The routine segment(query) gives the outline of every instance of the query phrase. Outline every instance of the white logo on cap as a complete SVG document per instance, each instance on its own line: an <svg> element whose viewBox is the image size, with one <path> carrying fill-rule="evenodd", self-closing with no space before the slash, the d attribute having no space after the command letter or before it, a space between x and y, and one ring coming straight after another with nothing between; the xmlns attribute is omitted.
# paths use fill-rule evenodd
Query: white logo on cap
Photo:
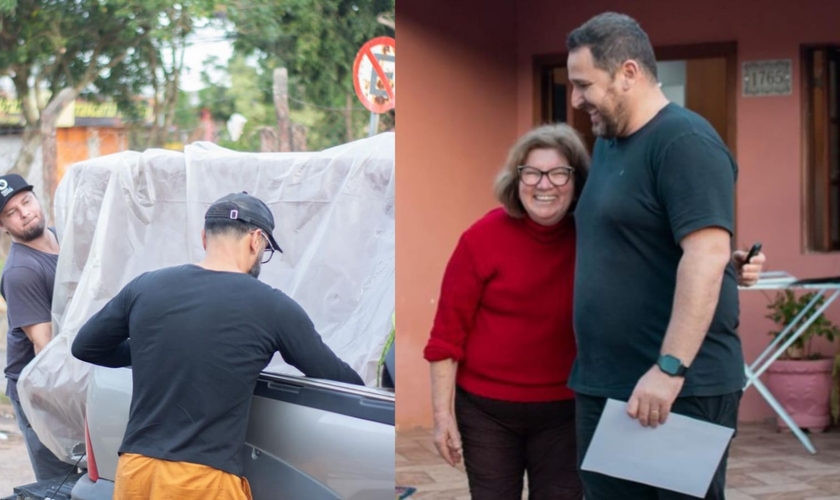
<svg viewBox="0 0 840 500"><path fill-rule="evenodd" d="M0 191L5 190L8 186L8 182L4 179L0 179Z"/></svg>

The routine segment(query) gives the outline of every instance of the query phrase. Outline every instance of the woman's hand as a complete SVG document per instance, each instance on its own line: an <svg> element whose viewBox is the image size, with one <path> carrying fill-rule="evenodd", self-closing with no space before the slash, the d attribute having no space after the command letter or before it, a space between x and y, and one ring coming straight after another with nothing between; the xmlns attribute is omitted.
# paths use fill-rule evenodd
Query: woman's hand
<svg viewBox="0 0 840 500"><path fill-rule="evenodd" d="M450 465L454 467L462 460L462 447L461 438L454 415L450 412L443 412L434 416L434 443L441 457Z"/></svg>

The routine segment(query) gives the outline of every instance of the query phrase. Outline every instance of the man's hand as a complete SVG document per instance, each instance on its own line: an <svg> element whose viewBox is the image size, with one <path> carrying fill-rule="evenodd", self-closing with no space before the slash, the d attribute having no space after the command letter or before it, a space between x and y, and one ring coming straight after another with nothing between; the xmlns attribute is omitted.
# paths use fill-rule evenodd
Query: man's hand
<svg viewBox="0 0 840 500"><path fill-rule="evenodd" d="M741 250L736 250L732 255L732 261L738 276L738 284L742 286L751 286L757 283L759 279L759 275L763 268L766 258L764 254L760 252L751 258L749 263L744 262L749 251Z"/></svg>
<svg viewBox="0 0 840 500"><path fill-rule="evenodd" d="M462 446L460 434L454 417L450 411L445 413L435 414L434 419L435 424L434 433L434 442L437 449L442 458L450 465L454 467L461 461L462 453Z"/></svg>
<svg viewBox="0 0 840 500"><path fill-rule="evenodd" d="M666 422L673 404L684 384L684 377L673 377L661 371L659 367L654 365L638 382L627 405L627 414L634 419L638 419L642 426L649 427L655 427Z"/></svg>

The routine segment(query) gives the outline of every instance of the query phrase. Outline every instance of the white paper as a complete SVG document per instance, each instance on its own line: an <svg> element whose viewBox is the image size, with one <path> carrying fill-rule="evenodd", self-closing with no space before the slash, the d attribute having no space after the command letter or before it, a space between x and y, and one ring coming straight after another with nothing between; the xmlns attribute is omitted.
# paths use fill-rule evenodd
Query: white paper
<svg viewBox="0 0 840 500"><path fill-rule="evenodd" d="M706 494L714 474L734 432L730 428L671 413L666 423L655 428L644 427L626 414L627 403L610 399L607 402L581 467L582 469L703 498Z"/></svg>

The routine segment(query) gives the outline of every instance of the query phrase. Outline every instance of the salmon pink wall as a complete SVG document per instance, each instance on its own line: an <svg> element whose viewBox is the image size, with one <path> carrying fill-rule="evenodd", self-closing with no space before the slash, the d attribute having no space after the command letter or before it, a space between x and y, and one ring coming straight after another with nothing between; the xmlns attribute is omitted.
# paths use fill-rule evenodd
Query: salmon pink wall
<svg viewBox="0 0 840 500"><path fill-rule="evenodd" d="M397 12L399 32L400 87L399 132L397 136L397 195L396 306L398 378L396 418L399 429L431 425L431 412L428 364L422 359L422 350L429 335L444 267L462 231L493 206L492 181L516 135L517 80L516 61L516 14L514 0L467 0L455 2L440 0L400 2Z"/></svg>
<svg viewBox="0 0 840 500"><path fill-rule="evenodd" d="M793 95L777 97L742 97L739 86L736 104L737 136L736 148L739 167L737 223L739 246L745 247L757 240L762 241L769 258L767 269L787 271L799 277L840 275L840 254L810 254L802 249L802 162L799 45L814 43L840 43L840 10L835 0L801 0L794 2L767 2L763 0L706 0L649 0L645 2L626 0L590 0L583 2L552 0L532 0L518 3L518 104L517 126L520 133L533 125L533 55L565 53L565 34L592 16L607 10L623 12L636 18L649 35L654 46L733 41L737 42L739 73L742 61L788 58L793 60ZM742 292L741 332L747 358L754 359L765 347L769 338L766 333L773 325L763 317L768 299L760 291ZM775 415L753 389L748 389L741 410L741 420L758 420ZM840 321L840 304L840 300L828 311L831 320ZM834 352L830 346L822 346L827 351Z"/></svg>

